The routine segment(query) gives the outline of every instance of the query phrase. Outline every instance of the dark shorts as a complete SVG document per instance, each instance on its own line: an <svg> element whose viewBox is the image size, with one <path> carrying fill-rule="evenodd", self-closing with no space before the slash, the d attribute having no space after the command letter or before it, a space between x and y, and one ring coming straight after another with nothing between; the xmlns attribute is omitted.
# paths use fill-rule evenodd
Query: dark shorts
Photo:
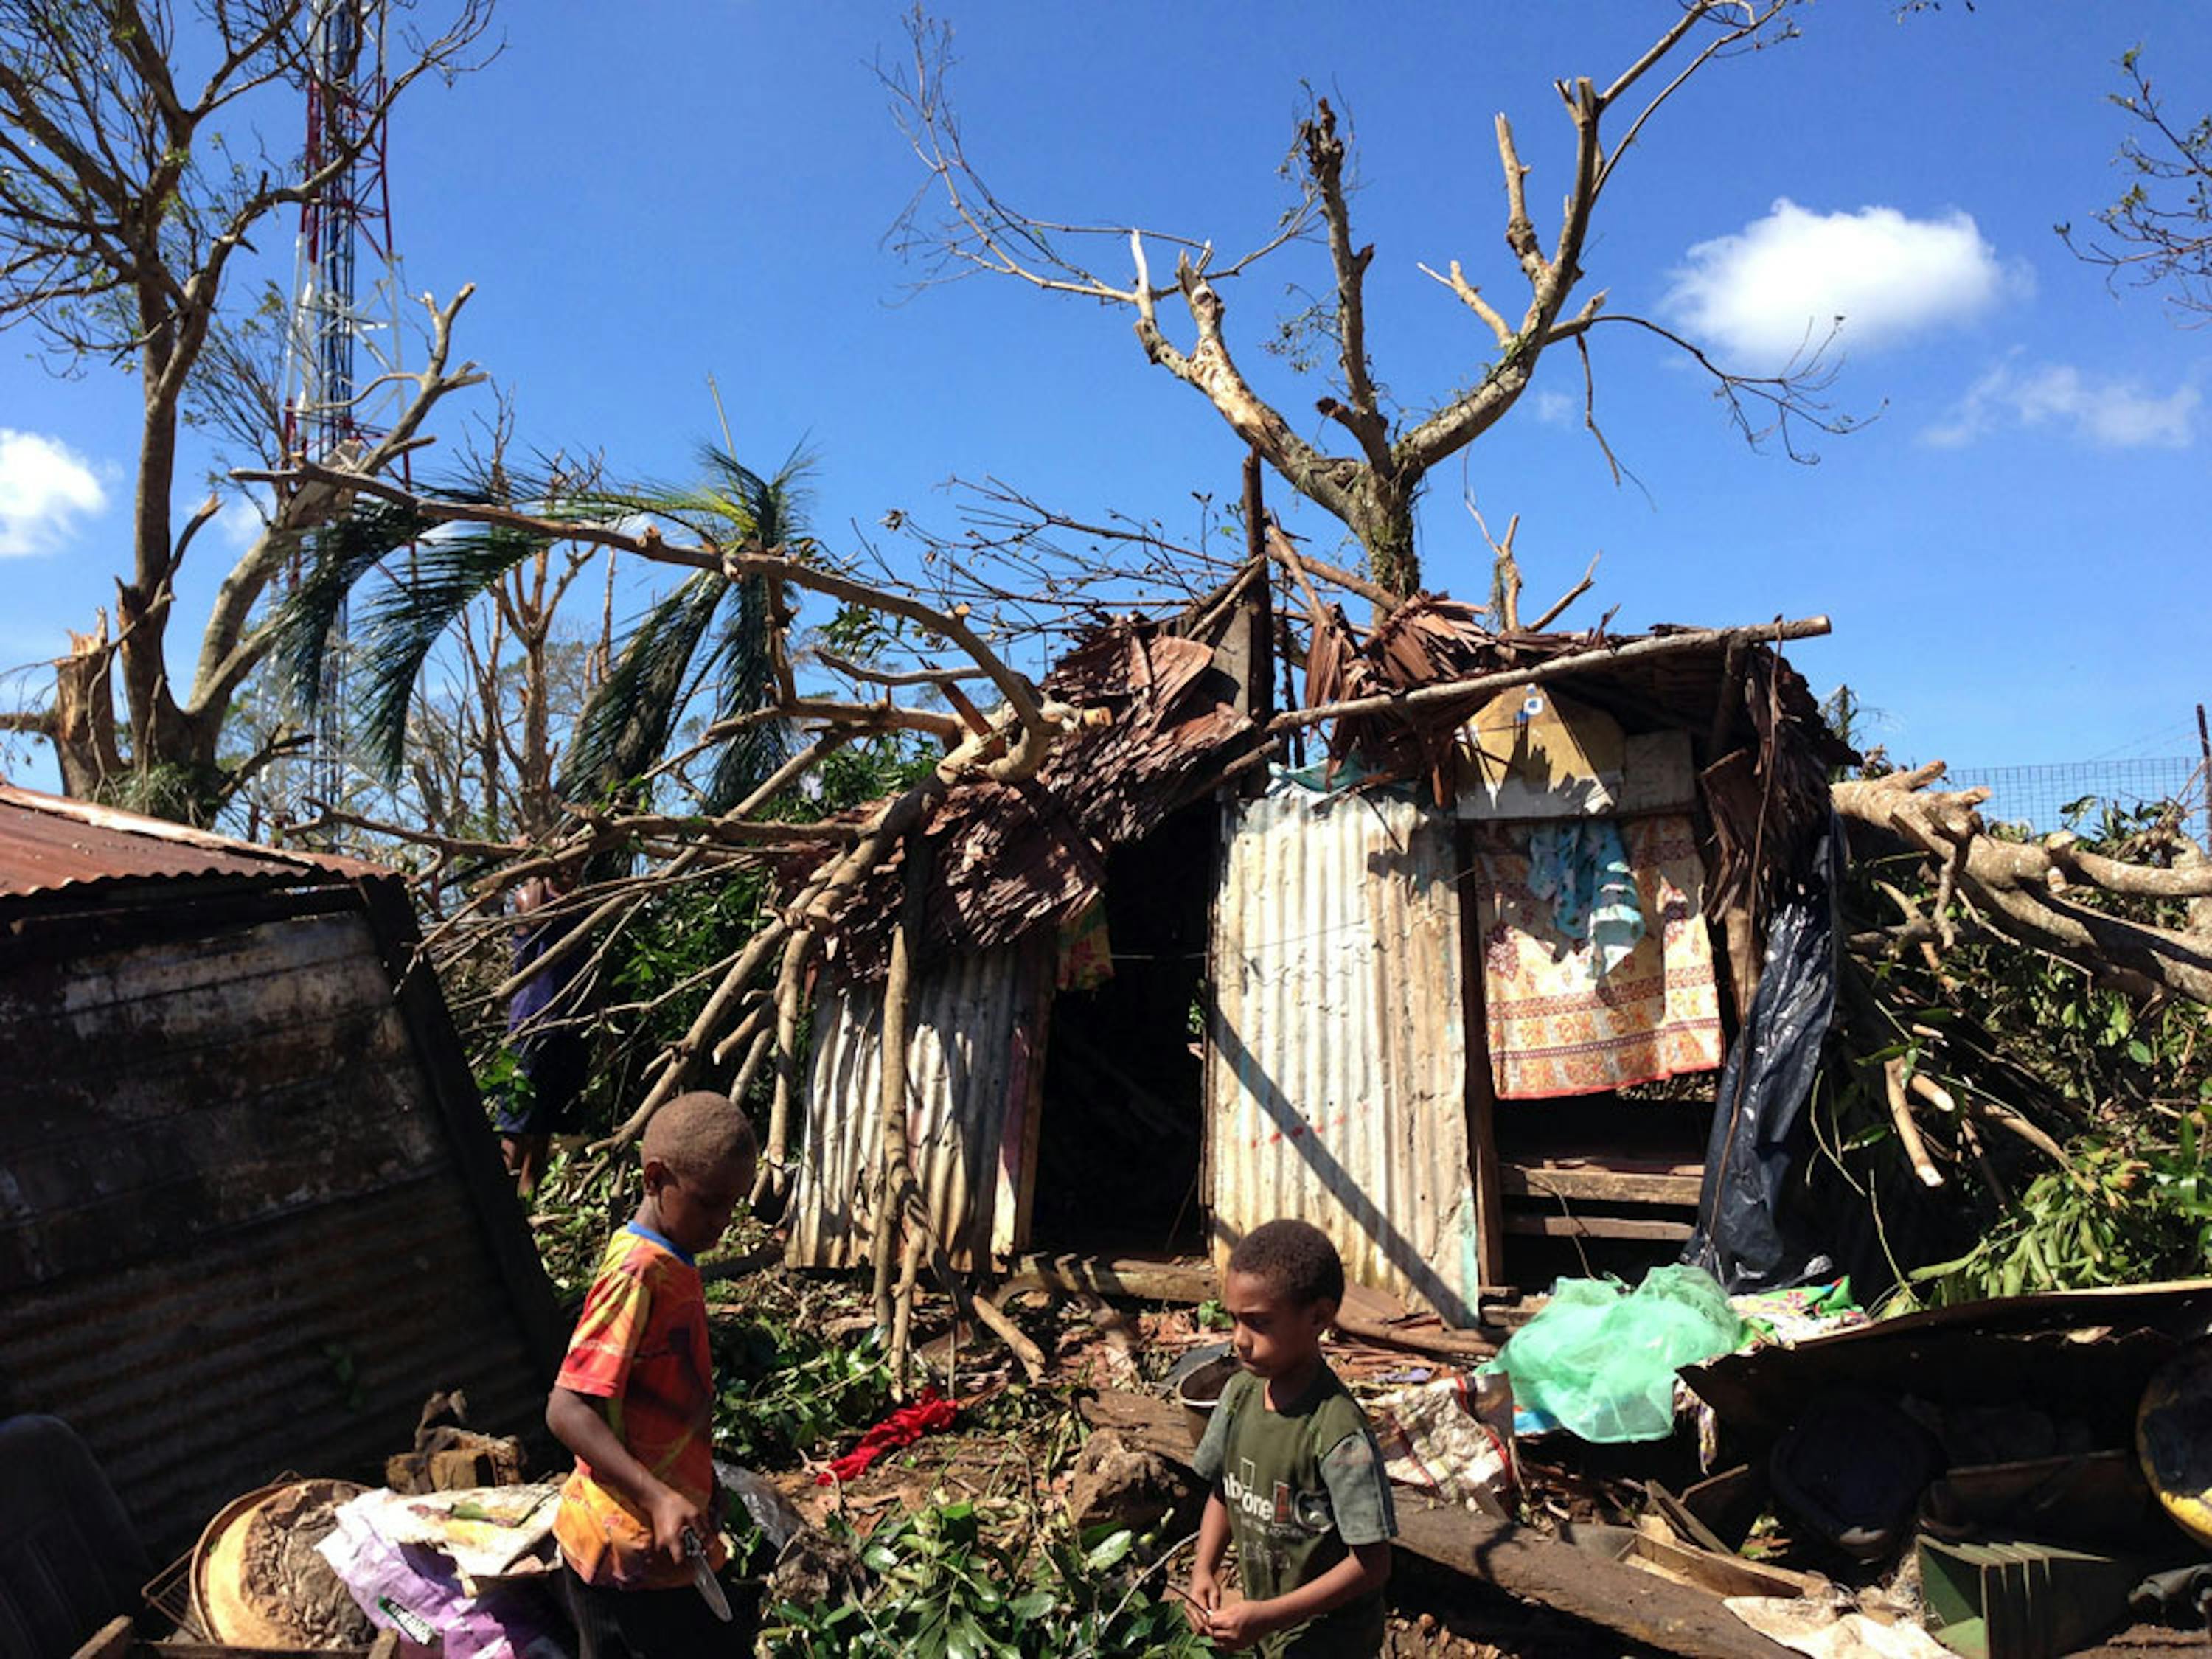
<svg viewBox="0 0 2212 1659"><path fill-rule="evenodd" d="M545 1135L573 1132L578 1127L579 1106L588 1073L588 1041L583 1033L570 1029L530 1033L511 1039L509 1046L518 1069L531 1084L526 1097L520 1091L496 1094L489 1103L494 1127L502 1135Z"/></svg>
<svg viewBox="0 0 2212 1659"><path fill-rule="evenodd" d="M750 1622L741 1612L736 1622L724 1623L714 1615L698 1592L691 1588L626 1591L588 1585L563 1564L562 1575L565 1598L579 1638L578 1659L707 1659L750 1653L753 1632Z"/></svg>

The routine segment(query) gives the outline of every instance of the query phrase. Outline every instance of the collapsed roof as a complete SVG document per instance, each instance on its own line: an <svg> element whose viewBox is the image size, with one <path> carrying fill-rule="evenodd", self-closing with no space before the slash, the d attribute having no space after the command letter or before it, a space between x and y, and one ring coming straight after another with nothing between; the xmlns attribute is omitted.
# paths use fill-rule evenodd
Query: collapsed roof
<svg viewBox="0 0 2212 1659"><path fill-rule="evenodd" d="M1176 631L1181 623L1121 618L1092 630L1048 674L1042 694L1094 717L1059 741L1034 779L1011 785L974 777L955 786L925 821L936 850L921 948L924 958L988 950L1079 914L1103 890L1105 854L1214 788L1230 769L1336 704L1389 699L1334 719L1328 744L1333 768L1357 754L1361 788L1426 780L1440 804L1449 799L1455 732L1507 674L1570 679L1572 697L1607 711L1628 732L1689 730L1715 823L1717 890L1741 892L1754 863L1770 871L1793 863L1807 836L1826 824L1826 770L1857 756L1828 728L1805 681L1779 654L1778 641L1826 625L1710 630L1662 625L1648 634L1489 632L1475 606L1425 593L1401 605L1373 629L1358 629L1332 606L1307 647L1305 714L1255 720L1237 702L1264 708L1266 687L1241 688L1212 642ZM830 956L841 976L866 979L882 974L904 878L896 852L856 887L831 919Z"/></svg>

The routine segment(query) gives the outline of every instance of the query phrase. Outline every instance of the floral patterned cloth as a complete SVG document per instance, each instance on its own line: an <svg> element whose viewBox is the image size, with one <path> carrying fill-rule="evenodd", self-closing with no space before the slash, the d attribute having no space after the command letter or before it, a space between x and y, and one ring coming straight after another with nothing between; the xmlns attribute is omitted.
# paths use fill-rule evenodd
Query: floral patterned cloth
<svg viewBox="0 0 2212 1659"><path fill-rule="evenodd" d="M1636 880L1644 928L1628 956L1608 975L1596 974L1589 939L1561 933L1552 903L1531 892L1528 824L1494 823L1476 827L1475 868L1489 1050L1495 1094L1503 1100L1589 1094L1720 1066L1723 1048L1710 934L1700 913L1704 872L1687 817L1662 815L1623 821L1622 837Z"/></svg>

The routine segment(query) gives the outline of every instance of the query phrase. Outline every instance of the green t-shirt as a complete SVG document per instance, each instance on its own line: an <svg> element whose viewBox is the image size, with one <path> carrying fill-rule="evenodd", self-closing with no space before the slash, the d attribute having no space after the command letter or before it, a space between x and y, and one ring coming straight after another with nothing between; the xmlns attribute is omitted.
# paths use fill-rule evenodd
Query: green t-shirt
<svg viewBox="0 0 2212 1659"><path fill-rule="evenodd" d="M1199 1476L1214 1486L1230 1513L1243 1594L1252 1600L1271 1599L1317 1578L1346 1557L1350 1547L1382 1541L1395 1534L1395 1521L1382 1459L1358 1404L1325 1364L1313 1386L1285 1412L1268 1409L1262 1380L1241 1372L1226 1384L1193 1460ZM1258 1651L1272 1659L1370 1659L1381 1650L1384 1628L1383 1599L1378 1590L1261 1644Z"/></svg>

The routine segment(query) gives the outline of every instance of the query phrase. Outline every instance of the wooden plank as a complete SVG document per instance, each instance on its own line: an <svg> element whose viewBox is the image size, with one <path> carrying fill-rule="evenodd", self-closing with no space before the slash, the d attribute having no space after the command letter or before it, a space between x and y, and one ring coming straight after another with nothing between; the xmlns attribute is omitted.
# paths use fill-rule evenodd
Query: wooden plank
<svg viewBox="0 0 2212 1659"><path fill-rule="evenodd" d="M77 1650L70 1659L129 1659L136 1646L134 1622L129 1616L113 1619Z"/></svg>
<svg viewBox="0 0 2212 1659"><path fill-rule="evenodd" d="M1588 1552L1514 1523L1493 1521L1401 1487L1393 1491L1399 1526L1395 1547L1621 1636L1692 1659L1790 1659L1790 1651L1741 1623L1711 1595ZM1130 1443L1188 1468L1194 1444L1182 1413L1171 1401L1151 1396L1110 1391L1081 1403L1082 1414L1095 1426L1115 1428Z"/></svg>
<svg viewBox="0 0 2212 1659"><path fill-rule="evenodd" d="M1703 1173L1660 1174L1581 1164L1564 1166L1548 1163L1536 1164L1504 1164L1500 1171L1503 1191L1509 1194L1604 1201L1674 1205L1694 1209L1699 1200Z"/></svg>
<svg viewBox="0 0 2212 1659"><path fill-rule="evenodd" d="M1465 966L1464 1012L1466 1063L1464 1098L1475 1211L1474 1218L1478 1272L1484 1285L1499 1285L1506 1281L1503 1194L1495 1127L1496 1099L1487 1043L1486 968L1480 933L1480 905L1471 887L1461 896L1462 959ZM1455 845L1462 868L1472 868L1473 835L1463 829Z"/></svg>
<svg viewBox="0 0 2212 1659"><path fill-rule="evenodd" d="M1171 1259L1031 1254L1018 1257L1007 1283L1013 1289L1042 1289L1068 1296L1084 1292L1139 1300L1198 1304L1218 1295L1218 1282L1212 1265L1200 1257Z"/></svg>
<svg viewBox="0 0 2212 1659"><path fill-rule="evenodd" d="M1814 1575L1743 1559L1723 1547L1706 1548L1638 1533L1622 1559L1624 1563L1722 1597L1750 1596L1789 1599L1819 1594L1827 1582Z"/></svg>
<svg viewBox="0 0 2212 1659"><path fill-rule="evenodd" d="M1669 1220L1611 1217L1513 1214L1505 1218L1506 1231L1518 1234L1554 1237L1610 1238L1679 1243L1690 1237L1694 1229L1690 1224Z"/></svg>

